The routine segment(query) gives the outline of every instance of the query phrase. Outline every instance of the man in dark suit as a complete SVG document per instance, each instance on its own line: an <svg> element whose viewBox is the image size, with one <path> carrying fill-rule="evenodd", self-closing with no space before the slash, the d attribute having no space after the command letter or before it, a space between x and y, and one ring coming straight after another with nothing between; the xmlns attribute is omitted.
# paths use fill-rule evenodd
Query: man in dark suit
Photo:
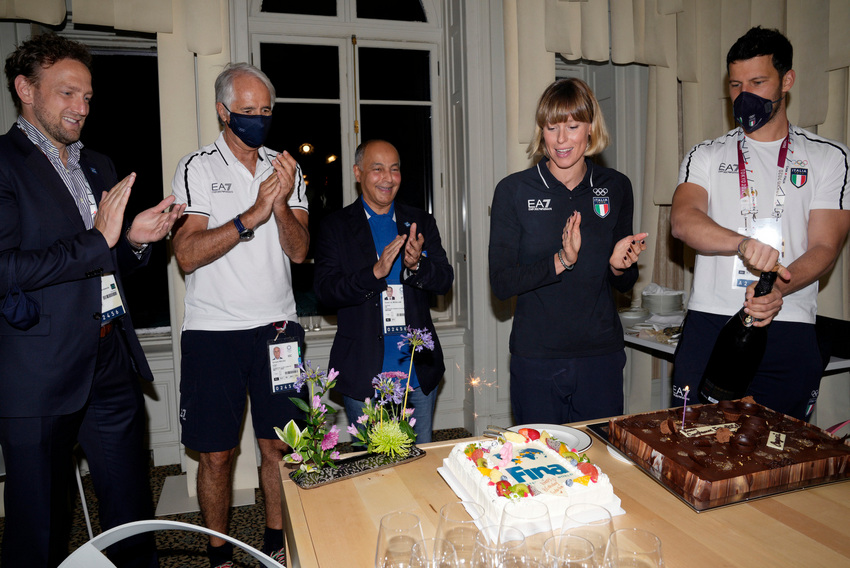
<svg viewBox="0 0 850 568"><path fill-rule="evenodd" d="M139 375L150 381L153 377L126 311L121 276L146 263L150 252L147 244L163 238L183 211L169 197L125 225L123 218L135 173L118 182L112 161L83 147L79 140L92 94L90 69L91 57L85 46L48 33L23 43L7 60L4 71L20 117L5 136L0 136L0 297L10 300L20 289L39 305L36 315L28 318L0 317L0 442L6 462L5 525L2 553L2 566L57 566L67 554L69 521L67 505L73 446L79 441L89 462L104 529L153 515L148 479L149 457L144 450L145 418ZM112 546L111 557L122 565L156 566L156 554L151 537L143 537L121 548Z"/></svg>
<svg viewBox="0 0 850 568"><path fill-rule="evenodd" d="M410 386L416 388L407 400L414 408L416 442L422 443L431 441L433 411L438 386L445 369L442 350L430 314L430 294L442 295L448 292L453 282L453 270L447 259L434 218L425 212L394 201L401 182L399 155L394 146L380 139L362 143L356 151L354 173L362 191L361 199L327 217L321 226L316 248L315 290L320 301L338 310L338 326L331 352L329 366L340 372L336 390L342 393L349 422L353 424L361 413L365 398L375 396L371 380L381 372L398 371L409 372L410 351L400 351L397 345L407 326L417 329L426 328L433 333L435 350L418 352L415 357ZM393 289L392 297L383 295L390 285Z"/></svg>

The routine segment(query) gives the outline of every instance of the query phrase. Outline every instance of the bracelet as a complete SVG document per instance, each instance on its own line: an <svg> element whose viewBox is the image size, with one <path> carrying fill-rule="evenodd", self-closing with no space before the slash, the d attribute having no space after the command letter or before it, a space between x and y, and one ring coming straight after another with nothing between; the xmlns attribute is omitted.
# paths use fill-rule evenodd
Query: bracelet
<svg viewBox="0 0 850 568"><path fill-rule="evenodd" d="M150 243L144 243L138 246L134 245L129 236L130 230L129 226L125 233L125 237L132 250L137 254L140 254L146 250Z"/></svg>
<svg viewBox="0 0 850 568"><path fill-rule="evenodd" d="M742 250L742 246L743 244L752 239L750 237L746 237L740 241L737 247L737 250L738 256L743 257L744 253Z"/></svg>
<svg viewBox="0 0 850 568"><path fill-rule="evenodd" d="M562 255L562 249L558 249L558 257L564 269L569 271L573 269L575 265L567 265Z"/></svg>

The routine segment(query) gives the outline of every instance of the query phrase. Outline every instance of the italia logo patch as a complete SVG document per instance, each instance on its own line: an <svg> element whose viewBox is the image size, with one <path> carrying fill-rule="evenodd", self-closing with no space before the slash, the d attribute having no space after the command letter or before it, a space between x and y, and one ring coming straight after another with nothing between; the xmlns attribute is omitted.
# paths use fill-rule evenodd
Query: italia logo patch
<svg viewBox="0 0 850 568"><path fill-rule="evenodd" d="M791 168L790 173L790 181L795 187L800 188L806 183L807 179L808 169L806 168Z"/></svg>
<svg viewBox="0 0 850 568"><path fill-rule="evenodd" d="M601 218L605 218L609 214L610 210L610 197L593 197L593 209L597 216Z"/></svg>

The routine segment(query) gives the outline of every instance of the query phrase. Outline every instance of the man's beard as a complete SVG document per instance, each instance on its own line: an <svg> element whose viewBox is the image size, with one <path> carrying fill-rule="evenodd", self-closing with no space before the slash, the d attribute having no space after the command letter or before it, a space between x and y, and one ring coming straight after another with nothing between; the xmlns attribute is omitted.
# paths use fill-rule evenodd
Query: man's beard
<svg viewBox="0 0 850 568"><path fill-rule="evenodd" d="M49 113L45 112L36 98L33 105L33 112L38 122L50 137L52 137L55 141L67 146L78 141L80 136L78 132L65 129L62 124L62 117L58 116L55 120ZM81 128L83 119L81 119Z"/></svg>

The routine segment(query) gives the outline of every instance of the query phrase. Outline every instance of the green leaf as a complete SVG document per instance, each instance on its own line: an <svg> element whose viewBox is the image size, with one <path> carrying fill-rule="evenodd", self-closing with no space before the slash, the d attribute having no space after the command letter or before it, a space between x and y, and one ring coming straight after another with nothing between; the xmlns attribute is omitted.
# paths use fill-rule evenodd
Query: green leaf
<svg viewBox="0 0 850 568"><path fill-rule="evenodd" d="M290 448L294 449L298 448L301 443L302 435L300 430L294 420L290 420L281 432L277 427L278 435Z"/></svg>
<svg viewBox="0 0 850 568"><path fill-rule="evenodd" d="M296 407L307 413L310 413L310 408L306 402L303 399L295 397L290 397L290 399Z"/></svg>
<svg viewBox="0 0 850 568"><path fill-rule="evenodd" d="M399 425L402 432L408 435L411 440L415 441L416 435L413 429L407 421L402 421Z"/></svg>

